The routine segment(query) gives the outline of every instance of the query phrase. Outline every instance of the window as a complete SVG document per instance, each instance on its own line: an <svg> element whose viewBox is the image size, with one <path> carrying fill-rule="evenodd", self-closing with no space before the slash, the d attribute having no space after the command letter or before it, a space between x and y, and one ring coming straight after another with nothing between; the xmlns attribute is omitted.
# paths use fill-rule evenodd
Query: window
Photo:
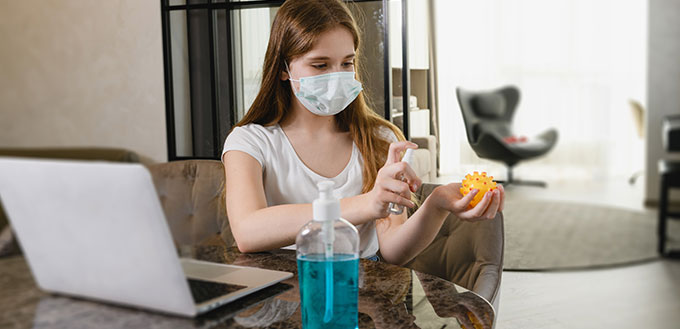
<svg viewBox="0 0 680 329"><path fill-rule="evenodd" d="M163 35L168 155L170 161L188 159L219 159L224 141L228 133L247 111L259 88L262 64L272 22L277 10L285 2L280 0L185 0L161 0ZM348 2L363 34L362 59L370 77L364 84L364 89L375 110L389 119L392 95L392 71L390 63L389 48L387 5L405 0L357 0ZM399 84L408 88L408 79ZM409 78L399 76L394 79Z"/></svg>

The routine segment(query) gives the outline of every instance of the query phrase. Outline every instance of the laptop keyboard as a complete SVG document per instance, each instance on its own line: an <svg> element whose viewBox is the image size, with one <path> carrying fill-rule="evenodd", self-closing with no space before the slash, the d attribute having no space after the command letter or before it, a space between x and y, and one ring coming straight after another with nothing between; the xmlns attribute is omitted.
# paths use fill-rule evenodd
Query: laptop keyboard
<svg viewBox="0 0 680 329"><path fill-rule="evenodd" d="M234 292L241 289L246 288L246 286L242 286L238 285L214 282L194 279L187 279L189 284L193 299L198 304L209 300L218 297Z"/></svg>

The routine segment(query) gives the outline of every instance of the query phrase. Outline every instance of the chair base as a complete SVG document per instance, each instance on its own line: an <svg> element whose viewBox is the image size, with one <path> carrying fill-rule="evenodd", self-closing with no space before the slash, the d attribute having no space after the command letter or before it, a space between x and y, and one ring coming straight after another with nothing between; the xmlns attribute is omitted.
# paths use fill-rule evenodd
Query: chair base
<svg viewBox="0 0 680 329"><path fill-rule="evenodd" d="M518 185L533 186L545 188L547 187L547 182L537 181L521 180L517 180L513 178L513 166L508 166L507 169L507 175L508 179L505 181L497 181L497 182L507 186L508 185Z"/></svg>
<svg viewBox="0 0 680 329"><path fill-rule="evenodd" d="M631 175L631 176L628 181L630 185L634 185L637 179L643 175L645 173L642 171L638 171Z"/></svg>
<svg viewBox="0 0 680 329"><path fill-rule="evenodd" d="M510 181L498 180L496 182L505 185L503 186L516 185L532 186L545 188L547 187L547 183L542 181L538 181L518 180L514 180Z"/></svg>

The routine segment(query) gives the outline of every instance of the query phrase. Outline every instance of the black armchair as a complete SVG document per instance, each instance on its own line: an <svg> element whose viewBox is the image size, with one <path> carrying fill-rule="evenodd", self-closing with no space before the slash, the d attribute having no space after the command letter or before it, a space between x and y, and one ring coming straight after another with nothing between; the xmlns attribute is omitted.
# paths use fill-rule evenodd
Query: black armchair
<svg viewBox="0 0 680 329"><path fill-rule="evenodd" d="M532 159L544 155L553 148L556 143L558 135L557 131L551 128L525 142L507 142L507 139L513 137L512 121L520 96L518 88L510 85L496 90L480 92L472 92L457 88L457 96L465 124L468 140L472 148L480 158L504 162L508 167L506 184L517 184L545 186L544 182L521 181L513 179L512 168L521 161Z"/></svg>

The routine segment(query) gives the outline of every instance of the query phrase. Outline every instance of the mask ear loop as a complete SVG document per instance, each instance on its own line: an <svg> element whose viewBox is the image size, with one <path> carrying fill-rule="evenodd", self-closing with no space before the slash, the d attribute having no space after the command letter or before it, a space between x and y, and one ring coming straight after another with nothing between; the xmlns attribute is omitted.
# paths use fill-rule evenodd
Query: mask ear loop
<svg viewBox="0 0 680 329"><path fill-rule="evenodd" d="M285 67L286 67L286 71L289 75L289 79L288 80L299 82L300 81L292 78L292 74L290 72L289 67L287 61L284 61Z"/></svg>
<svg viewBox="0 0 680 329"><path fill-rule="evenodd" d="M298 79L293 79L291 74L289 68L287 61L284 61L284 62L286 69L287 74L288 72L289 78L288 80L290 81L298 82L298 84L300 80ZM300 92L295 90L293 83L291 82L291 86L294 92Z"/></svg>

